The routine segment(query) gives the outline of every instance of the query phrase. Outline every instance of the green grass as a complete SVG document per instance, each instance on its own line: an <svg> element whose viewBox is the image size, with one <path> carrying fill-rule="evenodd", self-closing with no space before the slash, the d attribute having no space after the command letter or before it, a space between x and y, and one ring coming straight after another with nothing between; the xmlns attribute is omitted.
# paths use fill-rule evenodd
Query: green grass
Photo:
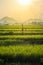
<svg viewBox="0 0 43 65"><path fill-rule="evenodd" d="M5 54L10 55L16 56L20 54L21 54L25 56L28 56L32 54L37 55L43 55L43 45L16 45L14 46L7 46L9 47L1 46L0 49L0 54L3 55L7 55Z"/></svg>
<svg viewBox="0 0 43 65"><path fill-rule="evenodd" d="M17 25L11 26L13 25L9 26L11 25L3 25L5 26L0 26L0 29L9 29L7 30L12 29L21 29L22 27L22 25ZM23 25L23 28L28 29L43 29L43 25Z"/></svg>
<svg viewBox="0 0 43 65"><path fill-rule="evenodd" d="M26 39L33 38L31 39L35 38L33 39L39 39L43 38L43 35L4 35L6 36L1 35L0 38L1 40L1 37L3 41L4 38L11 39Z"/></svg>
<svg viewBox="0 0 43 65"><path fill-rule="evenodd" d="M41 58L43 58L43 45L30 45L28 44L28 45L15 45L15 46L0 46L0 62L5 63L9 65L9 63L12 65L12 63L16 65L16 64L18 65L18 62L21 65L24 62L25 63L25 62L28 63L26 65L28 64L28 65L30 65L29 62L31 63L31 65L32 65L31 60L34 64L35 65L35 63L37 63L36 65L37 65L38 63L43 63L41 62ZM3 61L4 60L4 61ZM21 62L22 62L22 63ZM21 63L21 64L20 63Z"/></svg>
<svg viewBox="0 0 43 65"><path fill-rule="evenodd" d="M0 35L23 35L21 34L28 35L42 35L43 33L43 26L41 25L23 25L23 28L22 25L13 25L15 26L3 25L5 26L0 26Z"/></svg>
<svg viewBox="0 0 43 65"><path fill-rule="evenodd" d="M26 61L28 63L28 61L32 61L35 65L35 62L38 63L36 62L40 63L36 65L40 65L41 61L41 58L43 58L43 26L39 25L31 25L25 26L24 24L23 28L23 32L22 29L22 25L17 26L19 25L15 26L17 25L14 26L11 26L7 25L9 26L0 26L0 64L2 61L2 65L4 64L4 62L8 64L5 65L7 65L23 65L19 63L22 62L26 63L24 62ZM13 62L16 62L18 64L11 64L12 61ZM23 35L23 33L29 33L27 35ZM31 65L32 64L27 64L27 65ZM9 63L10 61L10 64L9 64L8 61ZM18 34L19 32L19 36ZM20 34L21 32L21 36ZM15 35L16 34L18 35ZM38 34L39 34L39 35L38 36ZM32 44L31 45L31 43L32 43ZM33 45L33 43L34 43L34 44ZM39 45L39 43L40 43L40 44ZM42 61L42 63L43 63L43 62Z"/></svg>

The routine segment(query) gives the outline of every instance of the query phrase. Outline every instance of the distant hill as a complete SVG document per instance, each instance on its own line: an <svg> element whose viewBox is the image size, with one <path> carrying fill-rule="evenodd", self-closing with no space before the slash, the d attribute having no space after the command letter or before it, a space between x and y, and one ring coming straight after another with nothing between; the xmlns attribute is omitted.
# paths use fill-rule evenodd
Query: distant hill
<svg viewBox="0 0 43 65"><path fill-rule="evenodd" d="M41 19L30 19L26 21L22 22L24 23L18 22L14 19L7 16L5 18L4 16L1 20L0 18L0 25L18 25L16 24L21 25L21 24L28 25L43 25L43 20Z"/></svg>
<svg viewBox="0 0 43 65"><path fill-rule="evenodd" d="M24 24L27 25L25 24L30 25L34 25L32 24L37 25L43 25L43 20L41 19L30 19L26 21L22 24Z"/></svg>
<svg viewBox="0 0 43 65"><path fill-rule="evenodd" d="M8 17L2 17L4 18L0 19L0 25L13 25L17 24L17 21L12 18Z"/></svg>

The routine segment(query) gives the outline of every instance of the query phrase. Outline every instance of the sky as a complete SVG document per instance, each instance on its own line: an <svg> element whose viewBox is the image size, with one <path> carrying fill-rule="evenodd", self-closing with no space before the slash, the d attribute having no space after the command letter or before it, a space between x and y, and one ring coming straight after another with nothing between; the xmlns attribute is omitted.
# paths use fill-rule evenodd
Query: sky
<svg viewBox="0 0 43 65"><path fill-rule="evenodd" d="M18 21L20 22L24 22L23 21L33 18L32 19L36 18L35 19L41 18L39 19L43 19L43 0L31 0L31 4L27 5L24 6L19 4L17 1L18 0L0 0L0 18L2 18L6 16L13 18Z"/></svg>

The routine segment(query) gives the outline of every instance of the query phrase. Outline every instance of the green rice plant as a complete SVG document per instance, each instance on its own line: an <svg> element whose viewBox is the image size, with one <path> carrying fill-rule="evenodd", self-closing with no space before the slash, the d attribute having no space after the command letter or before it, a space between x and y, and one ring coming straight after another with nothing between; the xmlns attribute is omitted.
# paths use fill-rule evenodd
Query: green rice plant
<svg viewBox="0 0 43 65"><path fill-rule="evenodd" d="M13 63L11 62L17 62L24 63L22 62L26 63L24 62L28 63L31 62L36 63L40 63L42 61L39 59L43 58L43 45L31 45L27 44L29 45L21 45L9 46L0 46L0 59L5 61L2 61L6 63L7 62Z"/></svg>
<svg viewBox="0 0 43 65"><path fill-rule="evenodd" d="M0 46L0 54L3 55L5 54L10 55L10 54L15 56L19 54L21 54L25 56L28 56L32 54L37 55L43 55L43 45L31 45L27 44L29 45L18 45L5 47L6 46ZM22 50L21 51L21 49L22 49Z"/></svg>

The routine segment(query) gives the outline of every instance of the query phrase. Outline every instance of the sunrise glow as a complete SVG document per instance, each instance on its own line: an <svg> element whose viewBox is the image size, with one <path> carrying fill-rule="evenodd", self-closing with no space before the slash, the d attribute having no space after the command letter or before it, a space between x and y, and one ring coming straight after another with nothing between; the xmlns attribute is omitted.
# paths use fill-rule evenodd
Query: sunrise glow
<svg viewBox="0 0 43 65"><path fill-rule="evenodd" d="M17 0L17 2L18 4L23 6L26 5L30 5L32 1L30 0Z"/></svg>

